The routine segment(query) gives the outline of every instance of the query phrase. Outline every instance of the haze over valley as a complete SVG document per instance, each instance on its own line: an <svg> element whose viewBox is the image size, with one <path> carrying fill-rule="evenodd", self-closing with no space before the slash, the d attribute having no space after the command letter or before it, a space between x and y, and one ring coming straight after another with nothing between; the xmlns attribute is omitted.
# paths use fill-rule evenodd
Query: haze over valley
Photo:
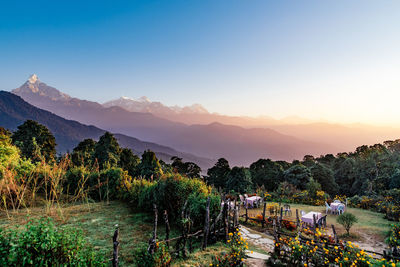
<svg viewBox="0 0 400 267"><path fill-rule="evenodd" d="M224 157L236 165L248 166L252 162L259 158L270 158L274 160L285 160L290 161L301 158L305 155L312 155L316 156L353 150L363 144L373 144L397 138L400 134L400 129L359 124L339 124L309 120L294 116L285 118L280 120L265 116L260 118L233 116L211 113L199 104L182 107L165 105L159 102L152 102L146 97L141 97L137 99L123 97L108 101L102 104L92 101L75 98L41 81L37 75L33 73L23 85L11 91L29 103L41 109L47 110L63 118L76 121L86 125L93 125L101 129L155 143L175 149L191 155L197 155L192 158L202 166L206 166L220 157ZM207 160L199 161L196 156ZM73 148L66 146L62 150Z"/></svg>

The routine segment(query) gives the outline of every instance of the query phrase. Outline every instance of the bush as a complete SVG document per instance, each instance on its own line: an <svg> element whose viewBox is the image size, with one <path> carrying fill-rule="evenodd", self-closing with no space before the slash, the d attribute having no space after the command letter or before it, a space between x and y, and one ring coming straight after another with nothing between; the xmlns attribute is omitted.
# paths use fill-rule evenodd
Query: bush
<svg viewBox="0 0 400 267"><path fill-rule="evenodd" d="M356 216L350 213L347 212L342 214L337 217L337 222L343 226L347 232L347 235L349 235L351 227L356 223L358 222L358 220Z"/></svg>
<svg viewBox="0 0 400 267"><path fill-rule="evenodd" d="M213 258L212 264L209 266L217 266L221 267L230 266L243 266L243 262L246 257L246 249L248 249L248 244L245 239L241 236L241 234L237 228L234 233L229 233L228 246L229 244L229 251L226 255L225 253Z"/></svg>
<svg viewBox="0 0 400 267"><path fill-rule="evenodd" d="M23 230L0 232L0 265L3 266L92 266L105 266L104 258L93 251L84 239L82 232L67 228L56 227L51 219L41 219L28 222Z"/></svg>
<svg viewBox="0 0 400 267"><path fill-rule="evenodd" d="M142 267L142 266L151 267L160 267L169 266L172 259L167 246L163 243L157 243L156 246L155 252L152 256L148 251L148 245L144 243L141 243L141 244L134 252L133 258L134 257L135 266Z"/></svg>
<svg viewBox="0 0 400 267"><path fill-rule="evenodd" d="M186 201L189 209L191 218L195 225L204 222L204 216L207 196L211 196L210 211L210 216L215 215L220 209L220 196L211 194L211 187L207 186L204 182L199 179L188 178L180 175L181 174L164 174L159 180L151 182L143 179L127 179L123 180L124 184L119 187L127 190L128 194L122 193L127 200L129 200L139 208L146 211L152 210L152 205L155 203L160 211L167 210L171 221L175 221L180 218L182 209Z"/></svg>

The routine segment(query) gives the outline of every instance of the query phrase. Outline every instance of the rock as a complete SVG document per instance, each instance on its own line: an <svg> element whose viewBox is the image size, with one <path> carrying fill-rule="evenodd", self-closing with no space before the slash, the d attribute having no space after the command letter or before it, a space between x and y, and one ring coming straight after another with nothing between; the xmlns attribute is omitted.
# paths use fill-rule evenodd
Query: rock
<svg viewBox="0 0 400 267"><path fill-rule="evenodd" d="M269 259L270 257L269 255L256 252L251 253L251 251L246 250L246 256L250 258L256 259L260 259L265 260Z"/></svg>
<svg viewBox="0 0 400 267"><path fill-rule="evenodd" d="M266 238L261 238L257 240L259 243L264 244L274 245L274 240Z"/></svg>
<svg viewBox="0 0 400 267"><path fill-rule="evenodd" d="M247 234L248 237L253 239L257 239L261 238L261 235L257 234Z"/></svg>
<svg viewBox="0 0 400 267"><path fill-rule="evenodd" d="M242 233L248 235L250 232L245 228L241 227L240 230Z"/></svg>

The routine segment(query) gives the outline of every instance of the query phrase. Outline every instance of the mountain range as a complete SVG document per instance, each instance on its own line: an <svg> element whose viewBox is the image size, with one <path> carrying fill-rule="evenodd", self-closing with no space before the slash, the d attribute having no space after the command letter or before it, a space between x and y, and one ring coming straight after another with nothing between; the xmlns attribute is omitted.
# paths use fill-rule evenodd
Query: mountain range
<svg viewBox="0 0 400 267"><path fill-rule="evenodd" d="M84 125L76 121L68 120L54 114L48 111L40 109L24 101L21 97L5 91L0 91L0 126L13 131L26 120L34 120L46 126L55 135L57 146L57 151L61 153L72 150L82 139L91 138L96 140L106 131L93 126ZM210 159L199 157L188 153L184 153L168 147L149 142L145 142L133 137L120 134L114 134L121 146L131 148L136 154L141 155L143 151L149 149L155 152L160 159L170 163L171 156L177 156L182 158L186 161L190 161L195 162L204 169L209 168L214 162Z"/></svg>
<svg viewBox="0 0 400 267"><path fill-rule="evenodd" d="M102 104L95 102L72 97L40 81L36 75L33 75L21 86L11 92L20 96L30 104L53 113L64 118L77 121L83 124L92 125L102 129L170 147L176 150L206 158L215 159L222 157L227 158L232 164L245 166L260 158L270 158L276 160L287 160L300 159L306 154L318 156L322 154L352 151L358 146L364 144L372 144L391 139L397 139L400 135L400 129L385 127L375 127L361 124L353 125L336 124L302 119L294 116L278 120L266 116L258 118L222 115L208 112L205 108L197 104L185 107L170 107L158 102L153 102L145 97L135 99L124 97L109 101Z"/></svg>
<svg viewBox="0 0 400 267"><path fill-rule="evenodd" d="M202 157L215 159L221 157L226 157L233 165L247 165L261 158L269 158L290 161L297 158L301 158L304 154L320 154L333 149L331 146L310 141L305 141L289 135L282 134L274 130L266 128L247 128L215 122L208 124L187 124L159 117L151 113L133 112L118 106L104 106L98 103L71 97L40 81L37 76L33 75L20 87L11 92L20 96L29 103L35 106L49 111L59 116L85 124L93 125L102 129L134 137L146 141L164 145L186 153L194 154Z"/></svg>

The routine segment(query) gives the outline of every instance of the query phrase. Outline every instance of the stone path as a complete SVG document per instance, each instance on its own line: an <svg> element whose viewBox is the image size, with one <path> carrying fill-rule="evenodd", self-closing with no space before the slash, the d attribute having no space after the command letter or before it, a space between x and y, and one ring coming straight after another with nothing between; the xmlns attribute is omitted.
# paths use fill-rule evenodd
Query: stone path
<svg viewBox="0 0 400 267"><path fill-rule="evenodd" d="M274 247L274 242L272 238L267 235L263 233L256 233L258 234L253 233L247 228L243 226L240 226L240 231L243 237L250 243L268 252L272 251ZM246 261L246 266L253 267L262 267L266 266L266 260L268 260L270 256L266 254L255 252L251 253L249 250L245 252L248 258Z"/></svg>

